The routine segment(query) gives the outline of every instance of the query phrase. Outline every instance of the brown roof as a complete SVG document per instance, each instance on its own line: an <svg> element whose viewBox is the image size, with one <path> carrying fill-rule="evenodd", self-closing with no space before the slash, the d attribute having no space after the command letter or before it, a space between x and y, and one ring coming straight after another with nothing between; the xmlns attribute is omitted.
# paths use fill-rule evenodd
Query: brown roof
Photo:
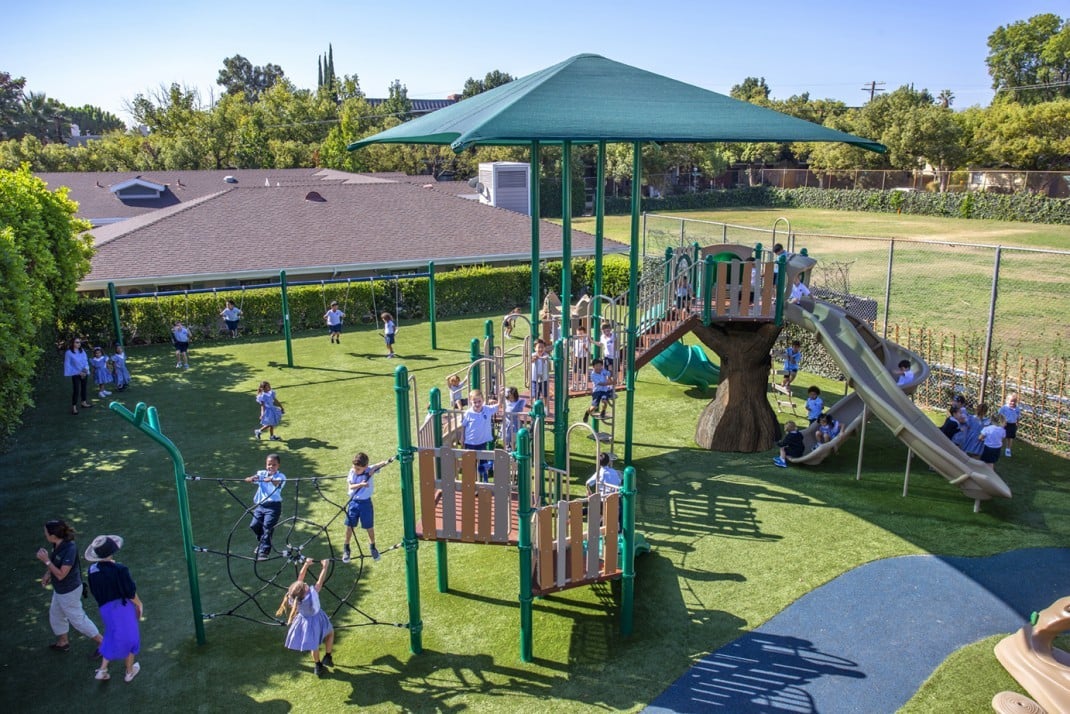
<svg viewBox="0 0 1070 714"><path fill-rule="evenodd" d="M344 173L316 178L314 184L297 181L264 187L264 171L259 182L241 179L239 184L209 183L216 192L122 222L93 229L97 250L90 273L80 287L85 290L101 289L113 281L118 286L188 283L276 276L284 268L293 279L314 275L424 268L430 260L441 266L485 263L530 261L530 218L525 215L484 205L432 187ZM540 231L543 258L561 256L561 227L543 220ZM594 254L594 237L584 232L573 231L572 253L577 256ZM618 252L621 248L607 241L606 252ZM308 200L308 193L315 192L323 200Z"/></svg>
<svg viewBox="0 0 1070 714"><path fill-rule="evenodd" d="M374 176L311 168L313 169L236 169L205 171L159 171L36 173L53 190L61 186L68 186L70 198L79 204L78 217L91 221L95 225L104 225L184 203L234 186L305 185L351 181L378 181L385 180ZM110 189L115 186L138 177L153 183L165 185L167 189L157 200L121 200ZM230 176L238 183L226 183L224 178Z"/></svg>

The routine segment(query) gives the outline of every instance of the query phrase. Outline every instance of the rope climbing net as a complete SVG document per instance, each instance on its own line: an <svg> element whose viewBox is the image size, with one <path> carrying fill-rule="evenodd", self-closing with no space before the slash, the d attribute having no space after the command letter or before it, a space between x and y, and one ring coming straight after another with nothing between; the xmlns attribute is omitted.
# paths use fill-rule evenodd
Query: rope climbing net
<svg viewBox="0 0 1070 714"><path fill-rule="evenodd" d="M239 595L230 607L203 614L205 620L229 616L265 625L286 626L285 620L274 614L289 585L297 578L302 563L307 559L330 561L331 567L320 594L322 606L336 629L381 625L405 628L408 624L380 620L357 605L367 555L360 544L362 534L355 528L351 544L352 560L344 564L338 554L349 501L341 501L327 488L338 482L345 483L347 476L287 478L282 513L274 525L271 552L265 557L258 555L259 540L248 532L256 505L248 502L236 491L251 486L242 478L218 478L207 476L187 475L186 480L192 483L216 483L242 510L219 547L194 545L195 552L223 560L227 578ZM401 548L399 543L380 550L382 554ZM324 512L330 516L323 523L315 519Z"/></svg>

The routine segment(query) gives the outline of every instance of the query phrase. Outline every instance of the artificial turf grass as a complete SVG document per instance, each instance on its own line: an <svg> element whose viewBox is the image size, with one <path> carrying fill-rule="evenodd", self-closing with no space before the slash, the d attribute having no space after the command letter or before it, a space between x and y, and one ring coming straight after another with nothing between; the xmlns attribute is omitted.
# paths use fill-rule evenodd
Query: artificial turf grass
<svg viewBox="0 0 1070 714"><path fill-rule="evenodd" d="M171 466L157 445L99 406L74 418L65 412L66 383L48 380L12 451L0 458L0 472L16 475L4 496L8 540L29 557L13 569L6 605L21 627L12 628L12 659L1 692L20 710L57 705L73 690L87 709L138 708L169 702L216 708L353 706L384 711L466 707L482 711L637 709L655 697L695 659L767 620L805 592L866 561L907 553L987 554L1015 547L1065 544L1069 521L1047 517L1066 512L1070 499L1056 471L1066 463L1023 446L999 467L1017 493L1012 501L987 503L980 515L942 477L915 469L910 498L899 497L906 449L876 425L867 434L864 479L854 482L857 438L818 468L773 469L771 454L714 454L693 446L694 423L711 395L667 383L656 372L643 370L637 386L635 465L639 474L638 521L655 550L637 561L635 634L621 639L612 585L583 588L535 601L533 665L518 662L517 554L514 548L450 545L450 594L436 593L434 546L419 544L424 655L410 656L406 630L375 626L339 629L335 674L314 681L308 657L282 649L282 630L222 617L207 623L208 645L194 646L188 591L179 547ZM164 431L180 445L190 473L234 477L259 469L268 450L279 449L288 476L342 474L358 447L379 460L396 450L392 361L377 356L381 343L370 330L344 332L342 345L328 345L325 334L301 335L294 342L296 369L281 368L286 356L280 340L194 345L191 371L176 372L166 346L133 349L134 388L121 396L130 406L139 399L158 406ZM41 545L40 523L54 515L76 518L81 543L99 532L119 532L129 539L121 558L131 566L146 602L144 670L134 684L102 697L89 669L72 658L52 670L53 692L18 684L33 681L49 636L45 615L48 594L31 580L40 576L31 552ZM427 351L427 325L403 325L398 351L417 378L423 406L428 389L467 361L467 341L482 332L482 318L440 322L440 352ZM405 621L404 554L399 549L366 569L358 605L381 620ZM195 540L216 543L228 534L242 510L211 481L190 485ZM271 381L287 409L280 445L252 440L255 386L262 378ZM396 464L390 466L376 482L377 538L380 548L401 538ZM235 593L221 563L198 556L206 611L226 607ZM252 539L241 522L233 534L251 549ZM815 380L827 392L836 393L837 383ZM592 454L577 453L573 464L588 463ZM361 618L346 615L335 624L356 624ZM583 400L572 402L573 417L582 414ZM88 646L74 634L75 651ZM321 505L317 519L331 517Z"/></svg>

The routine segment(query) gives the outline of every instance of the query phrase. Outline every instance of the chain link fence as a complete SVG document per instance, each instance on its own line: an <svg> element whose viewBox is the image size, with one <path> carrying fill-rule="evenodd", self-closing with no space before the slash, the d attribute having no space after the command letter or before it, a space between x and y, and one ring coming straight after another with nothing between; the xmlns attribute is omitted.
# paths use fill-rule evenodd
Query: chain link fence
<svg viewBox="0 0 1070 714"><path fill-rule="evenodd" d="M1070 252L932 241L802 233L757 228L653 214L644 215L643 250L647 256L664 255L664 249L723 243L760 244L767 249L779 241L792 253L804 250L818 261L809 284L857 304L871 306L860 316L872 321L875 302L875 331L919 354L931 365L932 378L916 392L917 403L936 410L945 410L954 394L963 393L971 406L985 401L993 414L1011 392L1018 392L1024 414L1018 433L1025 440L1057 454L1070 455L1070 284L1062 270ZM833 378L843 378L816 341L796 328L788 328L784 338L801 338L809 346L808 369Z"/></svg>

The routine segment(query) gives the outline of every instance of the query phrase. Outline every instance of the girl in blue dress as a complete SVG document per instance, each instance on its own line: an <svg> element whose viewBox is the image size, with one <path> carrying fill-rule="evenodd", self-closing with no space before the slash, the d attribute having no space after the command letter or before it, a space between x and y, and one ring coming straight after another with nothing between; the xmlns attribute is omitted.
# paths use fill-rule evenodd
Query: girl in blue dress
<svg viewBox="0 0 1070 714"><path fill-rule="evenodd" d="M284 644L287 649L304 652L309 651L312 656L316 676L324 676L327 667L334 667L332 654L334 638L334 630L329 618L320 605L319 594L326 580L329 563L326 559L321 561L321 573L312 588L304 581L313 560L309 558L304 561L297 580L289 586L276 614L281 616L289 609L288 623L289 627ZM319 650L321 643L325 648L325 653L321 662Z"/></svg>
<svg viewBox="0 0 1070 714"><path fill-rule="evenodd" d="M111 357L112 364L114 369L114 380L116 385L117 391L123 391L129 386L131 378L129 371L126 365L126 358L122 344L116 344L114 353Z"/></svg>
<svg viewBox="0 0 1070 714"><path fill-rule="evenodd" d="M260 427L254 430L254 436L259 440L264 429L269 431L269 440L281 440L274 432L275 426L279 425L284 411L281 403L277 400L276 395L268 381L262 381L259 386L256 399L260 407Z"/></svg>
<svg viewBox="0 0 1070 714"><path fill-rule="evenodd" d="M109 359L103 352L102 347L94 347L94 355L90 360L95 381L99 390L98 396L103 399L111 395L111 392L105 388L113 382L113 377L108 367Z"/></svg>

